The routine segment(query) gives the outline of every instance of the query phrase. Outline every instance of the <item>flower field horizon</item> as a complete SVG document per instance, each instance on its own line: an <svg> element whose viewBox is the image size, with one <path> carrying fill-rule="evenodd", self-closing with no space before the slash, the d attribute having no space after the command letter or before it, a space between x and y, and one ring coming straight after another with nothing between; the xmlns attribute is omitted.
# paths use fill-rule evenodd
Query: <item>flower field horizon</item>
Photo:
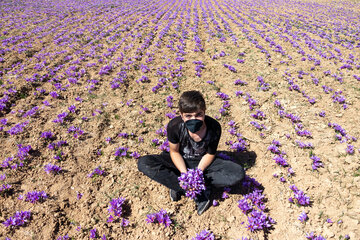
<svg viewBox="0 0 360 240"><path fill-rule="evenodd" d="M360 3L356 1L232 0L161 0L35 1L5 0L0 2L0 145L0 239L197 239L240 239L244 240L291 239L360 239L360 143ZM206 114L218 120L223 128L217 155L245 167L246 176L239 186L214 190L211 195L213 205L201 216L197 216L194 200L184 196L177 202L171 201L167 188L151 180L137 170L137 161L142 156L170 150L166 135L166 124L179 114L177 106L181 92L199 89L207 102Z"/></svg>

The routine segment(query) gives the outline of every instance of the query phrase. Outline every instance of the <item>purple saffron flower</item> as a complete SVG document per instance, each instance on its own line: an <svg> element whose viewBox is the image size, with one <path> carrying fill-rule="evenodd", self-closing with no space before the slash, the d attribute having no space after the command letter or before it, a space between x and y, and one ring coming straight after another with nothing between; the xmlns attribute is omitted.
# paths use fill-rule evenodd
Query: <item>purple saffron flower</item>
<svg viewBox="0 0 360 240"><path fill-rule="evenodd" d="M8 119L4 118L5 119L1 119L0 122L2 125L7 125L8 121Z"/></svg>
<svg viewBox="0 0 360 240"><path fill-rule="evenodd" d="M160 211L156 213L148 214L147 217L146 222L149 223L155 223L164 224L164 226L165 228L171 225L172 222L166 211L167 210L161 209Z"/></svg>
<svg viewBox="0 0 360 240"><path fill-rule="evenodd" d="M75 113L76 107L75 105L71 105L68 109L70 112Z"/></svg>
<svg viewBox="0 0 360 240"><path fill-rule="evenodd" d="M228 196L227 192L224 191L222 194L222 199L226 199L229 198L229 194Z"/></svg>
<svg viewBox="0 0 360 240"><path fill-rule="evenodd" d="M196 237L195 237L190 240L215 240L215 238L214 234L206 230L202 230L199 234L196 234Z"/></svg>
<svg viewBox="0 0 360 240"><path fill-rule="evenodd" d="M304 192L298 189L295 185L291 185L290 188L293 191L295 199L296 199L298 204L303 206L307 206L310 205L310 198L304 194ZM292 201L294 199L292 198L291 198ZM290 202L290 198L289 200Z"/></svg>
<svg viewBox="0 0 360 240"><path fill-rule="evenodd" d="M347 153L351 155L355 153L355 147L352 145L348 144L346 150Z"/></svg>
<svg viewBox="0 0 360 240"><path fill-rule="evenodd" d="M77 200L80 200L82 198L83 194L77 191L76 192L77 196Z"/></svg>
<svg viewBox="0 0 360 240"><path fill-rule="evenodd" d="M129 157L132 157L136 159L140 158L141 155L137 152L135 151L129 155L131 156Z"/></svg>
<svg viewBox="0 0 360 240"><path fill-rule="evenodd" d="M61 171L61 167L58 166L50 163L46 165L45 166L45 172L48 174L52 173L55 174L59 173Z"/></svg>
<svg viewBox="0 0 360 240"><path fill-rule="evenodd" d="M48 198L47 194L43 191L31 191L33 192L28 192L25 196L25 201L31 202L32 203L41 202Z"/></svg>
<svg viewBox="0 0 360 240"><path fill-rule="evenodd" d="M90 236L88 236L92 239L95 239L97 236L97 232L96 228L92 229L90 231Z"/></svg>
<svg viewBox="0 0 360 240"><path fill-rule="evenodd" d="M10 190L12 186L13 185L6 184L2 184L4 185L0 185L0 194L4 193Z"/></svg>
<svg viewBox="0 0 360 240"><path fill-rule="evenodd" d="M308 217L306 213L306 212L303 211L299 216L298 219L299 220L303 223L303 222L307 221Z"/></svg>
<svg viewBox="0 0 360 240"><path fill-rule="evenodd" d="M126 157L128 156L128 152L126 151L128 151L128 147L121 147L117 148L117 149L114 155L118 157Z"/></svg>
<svg viewBox="0 0 360 240"><path fill-rule="evenodd" d="M56 98L60 97L59 96L59 94L57 92L53 91L49 93L51 96L51 97Z"/></svg>
<svg viewBox="0 0 360 240"><path fill-rule="evenodd" d="M89 176L86 177L92 178L94 176L100 176L105 175L105 171L101 169L101 166L99 166L93 170L94 171L87 175Z"/></svg>
<svg viewBox="0 0 360 240"><path fill-rule="evenodd" d="M115 219L113 218L116 217L121 218L122 216L123 210L124 204L125 206L126 199L122 197L118 198L116 198L111 200L109 203L108 211L110 214L109 218L108 218L107 222L111 222ZM121 221L121 226L124 227L129 225L129 221L124 218L123 217Z"/></svg>
<svg viewBox="0 0 360 240"><path fill-rule="evenodd" d="M71 238L67 235L63 236L59 236L56 240L68 240Z"/></svg>
<svg viewBox="0 0 360 240"><path fill-rule="evenodd" d="M6 226L4 227L16 227L25 225L30 219L31 217L31 212L29 211L23 211L19 212L17 211L14 216L11 217L4 222L2 223Z"/></svg>
<svg viewBox="0 0 360 240"><path fill-rule="evenodd" d="M44 138L51 139L54 135L55 134L50 131L45 132L47 131L41 133L41 137Z"/></svg>

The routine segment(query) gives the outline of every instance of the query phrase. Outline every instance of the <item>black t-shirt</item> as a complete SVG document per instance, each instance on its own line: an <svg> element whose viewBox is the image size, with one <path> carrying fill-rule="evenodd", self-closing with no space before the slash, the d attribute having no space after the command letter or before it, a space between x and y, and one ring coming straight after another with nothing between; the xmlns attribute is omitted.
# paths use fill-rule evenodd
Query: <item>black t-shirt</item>
<svg viewBox="0 0 360 240"><path fill-rule="evenodd" d="M205 116L205 123L207 127L206 133L202 140L198 142L194 141L190 136L184 122L180 116L179 116L172 119L168 124L167 129L167 133L168 141L174 144L180 143L179 151L184 159L200 159L207 153L212 154L216 154L217 147L221 136L221 126L218 121L208 116Z"/></svg>

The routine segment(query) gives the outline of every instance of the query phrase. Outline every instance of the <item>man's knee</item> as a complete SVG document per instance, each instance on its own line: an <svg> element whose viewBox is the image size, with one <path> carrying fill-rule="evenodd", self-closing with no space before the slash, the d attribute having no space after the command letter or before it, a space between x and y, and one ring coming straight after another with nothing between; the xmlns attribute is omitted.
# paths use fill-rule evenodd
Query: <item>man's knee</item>
<svg viewBox="0 0 360 240"><path fill-rule="evenodd" d="M140 157L137 163L138 169L139 171L143 173L147 172L148 167L147 162L147 156L142 156L144 157Z"/></svg>
<svg viewBox="0 0 360 240"><path fill-rule="evenodd" d="M245 177L245 173L244 169L241 165L235 164L234 165L231 172L232 174L231 178L228 180L230 181L229 185L231 186L239 184L243 179Z"/></svg>

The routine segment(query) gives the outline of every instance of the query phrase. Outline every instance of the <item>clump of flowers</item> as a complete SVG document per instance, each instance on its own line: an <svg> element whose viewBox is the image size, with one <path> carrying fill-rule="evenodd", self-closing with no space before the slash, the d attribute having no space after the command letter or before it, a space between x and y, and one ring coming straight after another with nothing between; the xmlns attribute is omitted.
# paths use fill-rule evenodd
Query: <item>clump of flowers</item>
<svg viewBox="0 0 360 240"><path fill-rule="evenodd" d="M244 180L243 180L242 184L244 191L248 193L244 195L244 198L238 201L238 206L244 214L248 215L248 223L247 228L252 232L258 230L266 229L271 228L275 221L269 216L265 214L266 207L264 203L265 197L262 193L264 191L260 187L261 185L255 179L245 176Z"/></svg>
<svg viewBox="0 0 360 240"><path fill-rule="evenodd" d="M29 121L24 121L26 122L16 124L16 125L6 132L9 134L12 135L16 135L24 131L24 127L29 124Z"/></svg>
<svg viewBox="0 0 360 240"><path fill-rule="evenodd" d="M147 217L146 222L149 223L155 223L164 224L165 227L169 227L172 222L170 218L167 214L167 211L163 209L160 210L160 211L156 213L148 214Z"/></svg>
<svg viewBox="0 0 360 240"><path fill-rule="evenodd" d="M34 203L38 202L42 202L49 197L47 195L44 191L30 191L32 192L28 192L25 196L25 200L23 195L21 195L17 198L20 200L24 200L23 199L28 202Z"/></svg>
<svg viewBox="0 0 360 240"><path fill-rule="evenodd" d="M268 91L270 88L269 84L264 81L263 77L259 76L258 75L257 79L259 82L259 84L258 89L262 91Z"/></svg>
<svg viewBox="0 0 360 240"><path fill-rule="evenodd" d="M89 238L92 239L93 239L97 238L98 234L97 236L97 230L98 229L94 228L90 230L90 234Z"/></svg>
<svg viewBox="0 0 360 240"><path fill-rule="evenodd" d="M199 233L201 234L196 234L196 237L192 238L192 240L215 240L215 238L214 234L206 230L203 230Z"/></svg>
<svg viewBox="0 0 360 240"><path fill-rule="evenodd" d="M201 61L193 61L194 64L196 64L195 71L196 71L195 75L199 77L201 77L202 68L203 69L205 69L205 66L203 62Z"/></svg>
<svg viewBox="0 0 360 240"><path fill-rule="evenodd" d="M63 236L59 236L56 240L68 240L71 238L67 235Z"/></svg>
<svg viewBox="0 0 360 240"><path fill-rule="evenodd" d="M347 153L351 155L355 153L355 147L352 145L348 144L346 150Z"/></svg>
<svg viewBox="0 0 360 240"><path fill-rule="evenodd" d="M50 131L46 131L41 133L41 137L47 139L51 139L54 135L55 134Z"/></svg>
<svg viewBox="0 0 360 240"><path fill-rule="evenodd" d="M224 67L227 68L232 72L236 73L237 72L236 68L228 64L223 64Z"/></svg>
<svg viewBox="0 0 360 240"><path fill-rule="evenodd" d="M99 166L93 170L94 171L89 174L88 175L89 178L92 178L94 176L100 176L105 175L105 171L101 169L101 166Z"/></svg>
<svg viewBox="0 0 360 240"><path fill-rule="evenodd" d="M0 187L0 194L2 194L6 192L10 191L10 190L12 186L13 185L6 184L2 184Z"/></svg>
<svg viewBox="0 0 360 240"><path fill-rule="evenodd" d="M204 190L206 189L205 186L205 182L203 176L203 172L201 169L197 168L198 169L188 169L187 173L182 173L180 177L178 178L180 186L180 187L186 191L185 195L191 199L193 199Z"/></svg>
<svg viewBox="0 0 360 240"><path fill-rule="evenodd" d="M58 166L50 163L46 165L45 166L45 172L48 174L56 174L60 172L61 171L61 167Z"/></svg>
<svg viewBox="0 0 360 240"><path fill-rule="evenodd" d="M71 238L67 235L63 236L59 236L56 240L68 240Z"/></svg>
<svg viewBox="0 0 360 240"><path fill-rule="evenodd" d="M295 185L291 185L290 188L293 192L294 194L294 198L290 196L289 201L293 203L294 203L294 200L295 197L297 203L302 206L309 206L310 204L310 198L302 191L298 189Z"/></svg>
<svg viewBox="0 0 360 240"><path fill-rule="evenodd" d="M3 221L3 225L5 225L5 227L17 227L25 225L30 219L31 217L31 212L29 211L23 211L19 212L17 211L14 216L13 216L9 218L4 222Z"/></svg>
<svg viewBox="0 0 360 240"><path fill-rule="evenodd" d="M298 219L299 220L303 223L304 222L308 220L308 216L307 216L306 212L303 211L299 216Z"/></svg>
<svg viewBox="0 0 360 240"><path fill-rule="evenodd" d="M281 146L280 142L276 140L273 140L271 145L268 148L268 150L277 155L272 159L279 165L285 167L289 165L287 162L286 157L285 159L286 153L284 151L280 151L279 147Z"/></svg>
<svg viewBox="0 0 360 240"><path fill-rule="evenodd" d="M120 147L116 149L115 156L118 157L129 157L128 149L130 148L127 147Z"/></svg>
<svg viewBox="0 0 360 240"><path fill-rule="evenodd" d="M121 221L121 226L123 226L124 227L129 225L129 221L121 216L123 212L123 208L125 204L126 199L122 197L118 198L116 198L111 200L109 203L108 211L110 214L109 218L108 218L107 222L112 222L114 221L114 217L122 218Z"/></svg>
<svg viewBox="0 0 360 240"><path fill-rule="evenodd" d="M251 114L251 115L253 118L261 120L266 118L266 115L260 110L256 110L256 114Z"/></svg>
<svg viewBox="0 0 360 240"><path fill-rule="evenodd" d="M314 148L313 144L309 142L310 143L305 143L297 140L295 141L298 146L302 149L307 149Z"/></svg>
<svg viewBox="0 0 360 240"><path fill-rule="evenodd" d="M312 167L313 170L317 170L319 167L323 167L323 163L319 160L321 159L315 155L311 155L310 159L312 159L313 160Z"/></svg>
<svg viewBox="0 0 360 240"><path fill-rule="evenodd" d="M314 232L310 232L312 233L308 233L306 236L307 239L312 240L326 240L325 238L320 235L318 236L315 235Z"/></svg>
<svg viewBox="0 0 360 240"><path fill-rule="evenodd" d="M63 113L57 115L57 118L53 120L54 123L58 123L62 124L68 115L68 114L67 112L63 112Z"/></svg>
<svg viewBox="0 0 360 240"><path fill-rule="evenodd" d="M70 126L68 129L68 133L74 133L73 137L76 138L77 138L83 134L85 132L79 128L81 127Z"/></svg>

